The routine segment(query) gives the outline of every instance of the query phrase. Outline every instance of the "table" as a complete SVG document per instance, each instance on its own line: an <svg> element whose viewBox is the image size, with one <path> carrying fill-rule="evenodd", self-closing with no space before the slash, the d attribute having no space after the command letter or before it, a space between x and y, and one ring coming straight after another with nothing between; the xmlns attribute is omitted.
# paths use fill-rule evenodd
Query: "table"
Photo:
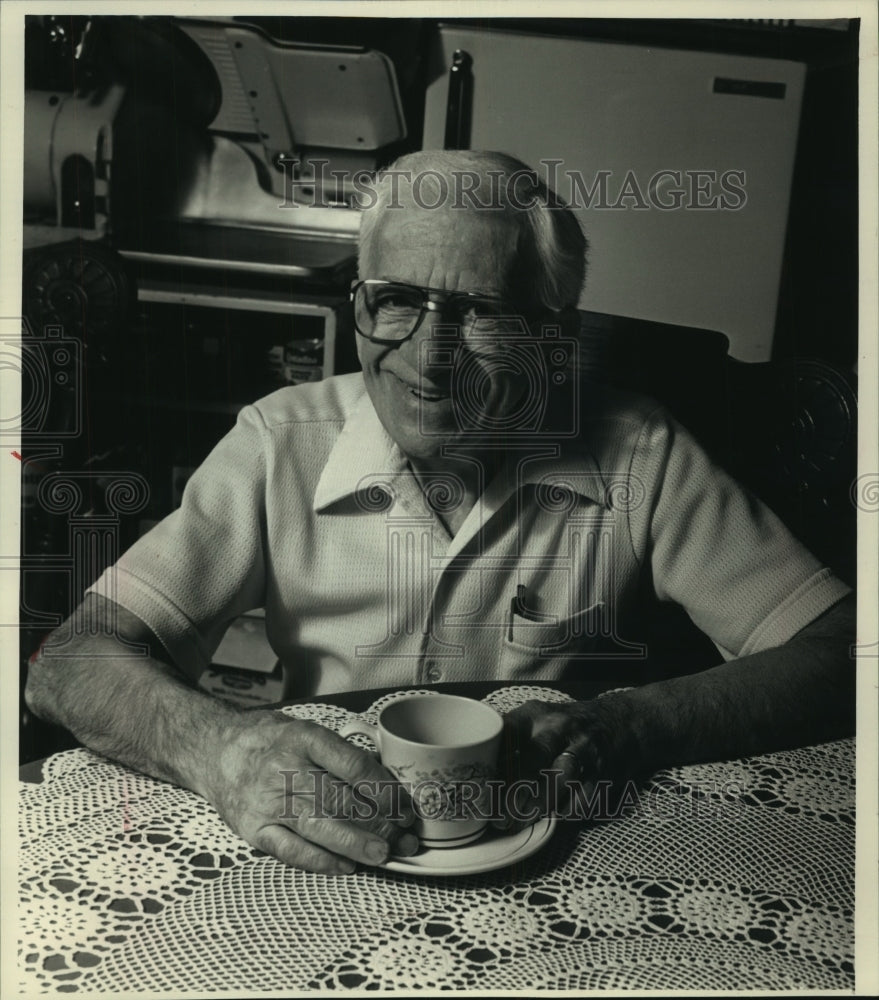
<svg viewBox="0 0 879 1000"><path fill-rule="evenodd" d="M841 741L737 761L666 769L626 796L617 816L594 822L560 821L552 839L536 854L505 869L471 876L419 878L379 869L360 869L353 876L331 878L293 870L256 851L229 831L208 804L192 793L146 777L79 748L47 759L42 783L20 783L20 975L23 992L161 992L200 995L219 989L240 996L268 991L393 990L419 992L443 990L730 989L851 990L854 986L854 740ZM484 698L503 712L532 697L565 702L571 695L556 689L506 685L489 691ZM352 709L325 701L286 706L281 711L338 729L355 714ZM371 721L392 693L370 693L374 700L360 713Z"/></svg>

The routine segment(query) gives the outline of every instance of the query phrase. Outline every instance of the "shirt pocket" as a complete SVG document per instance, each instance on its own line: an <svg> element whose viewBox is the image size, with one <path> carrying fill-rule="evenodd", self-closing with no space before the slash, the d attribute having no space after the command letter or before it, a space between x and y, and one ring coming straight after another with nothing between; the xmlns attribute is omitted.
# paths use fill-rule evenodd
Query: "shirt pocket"
<svg viewBox="0 0 879 1000"><path fill-rule="evenodd" d="M533 657L555 657L574 651L586 650L593 646L601 633L604 602L599 602L568 617L554 618L550 621L535 621L513 614L505 634L504 644L507 648L527 653Z"/></svg>

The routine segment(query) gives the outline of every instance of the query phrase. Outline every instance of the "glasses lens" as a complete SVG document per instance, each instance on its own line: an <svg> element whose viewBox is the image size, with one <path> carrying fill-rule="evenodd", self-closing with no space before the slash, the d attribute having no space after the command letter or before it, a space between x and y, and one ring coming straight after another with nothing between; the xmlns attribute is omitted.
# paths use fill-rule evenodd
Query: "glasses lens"
<svg viewBox="0 0 879 1000"><path fill-rule="evenodd" d="M380 341L404 341L414 332L424 312L428 290L404 284L368 281L357 286L354 299L354 317L357 330L364 336ZM527 320L515 306L495 298L451 293L439 309L444 323L459 327L459 335L473 350L503 352L510 336L529 336Z"/></svg>
<svg viewBox="0 0 879 1000"><path fill-rule="evenodd" d="M529 336L529 329L525 317L510 304L494 299L480 299L472 298L466 303L462 303L462 328L464 339L470 350L476 353L496 355L505 353L510 345L511 338L520 338Z"/></svg>
<svg viewBox="0 0 879 1000"><path fill-rule="evenodd" d="M517 314L515 307L499 300L471 298L461 304L461 315L463 324L467 330L477 334L490 335L494 333L501 335L511 333L521 333L524 329L524 318Z"/></svg>
<svg viewBox="0 0 879 1000"><path fill-rule="evenodd" d="M383 284L360 284L355 294L355 321L357 328L363 335L381 340L405 340L417 324L422 311L423 293L418 289L407 285Z"/></svg>

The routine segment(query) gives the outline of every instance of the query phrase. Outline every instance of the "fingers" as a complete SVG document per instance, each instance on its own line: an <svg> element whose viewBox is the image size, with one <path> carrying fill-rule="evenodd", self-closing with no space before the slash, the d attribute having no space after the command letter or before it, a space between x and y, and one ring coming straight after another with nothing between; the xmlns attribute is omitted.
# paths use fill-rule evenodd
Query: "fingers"
<svg viewBox="0 0 879 1000"><path fill-rule="evenodd" d="M507 830L522 828L535 820L538 815L555 812L562 808L570 797L572 784L582 784L590 790L598 774L598 753L590 732L590 711L585 704L560 705L530 701L505 716L505 747L507 751L507 816L495 825Z"/></svg>
<svg viewBox="0 0 879 1000"><path fill-rule="evenodd" d="M410 800L403 787L394 777L376 758L360 749L330 730L316 725L309 747L310 757L319 765L332 775L336 776L376 804L379 815L392 817L394 822L404 828L412 825L415 820L415 814Z"/></svg>
<svg viewBox="0 0 879 1000"><path fill-rule="evenodd" d="M418 847L418 839L413 834L392 830L392 824L386 824L386 831L383 835L374 830L369 830L352 823L330 817L305 816L296 824L299 835L316 844L345 858L371 865L380 865L385 863L393 853L408 855L414 854Z"/></svg>
<svg viewBox="0 0 879 1000"><path fill-rule="evenodd" d="M578 720L571 714L570 708L533 701L526 703L505 717L505 748L507 752L508 780L540 772L551 766L560 767L567 772L571 771L571 763L565 766L556 759L579 734Z"/></svg>
<svg viewBox="0 0 879 1000"><path fill-rule="evenodd" d="M364 813L362 801L355 801L351 787L315 767L287 783L276 811L269 806L270 796L252 800L239 824L241 834L255 846L288 864L311 871L340 874L353 872L357 864L382 865L393 854L404 856L414 854L420 845L417 837L381 815L375 802Z"/></svg>
<svg viewBox="0 0 879 1000"><path fill-rule="evenodd" d="M356 868L355 860L337 855L281 825L270 825L262 828L252 839L253 846L292 867L321 874L351 874Z"/></svg>
<svg viewBox="0 0 879 1000"><path fill-rule="evenodd" d="M559 771L564 781L580 780L585 770L580 758L573 751L567 750L561 752L555 759L552 764L552 768Z"/></svg>
<svg viewBox="0 0 879 1000"><path fill-rule="evenodd" d="M386 862L391 853L408 856L418 850L419 840L403 828L414 820L414 812L402 786L371 755L347 743L336 734L311 722L267 718L255 721L255 726L226 748L225 779L213 801L230 826L253 845L285 863L311 871L331 873L351 872L357 863L374 865Z"/></svg>
<svg viewBox="0 0 879 1000"><path fill-rule="evenodd" d="M569 740L564 749L558 753L552 763L552 767L561 771L566 780L581 780L585 777L593 778L597 773L599 760L597 749L589 734L579 734Z"/></svg>
<svg viewBox="0 0 879 1000"><path fill-rule="evenodd" d="M411 855L419 848L418 838L404 830L414 821L414 811L402 785L369 754L349 744L336 734L319 726L309 726L299 732L310 760L321 766L290 773L285 793L284 825L300 836L346 858L367 864L383 864L391 854Z"/></svg>
<svg viewBox="0 0 879 1000"><path fill-rule="evenodd" d="M314 841L341 855L369 864L383 864L391 853L411 855L418 847L418 839L399 825L400 807L397 796L389 803L383 793L375 791L375 782L350 784L323 771L314 768L288 789L290 807L284 822L306 839ZM402 788L396 781L392 787L402 793Z"/></svg>
<svg viewBox="0 0 879 1000"><path fill-rule="evenodd" d="M590 703L555 704L529 701L505 717L508 745L514 745L520 756L529 756L540 761L541 766L553 765L572 777L577 763L572 759L560 760L560 756L566 751L579 758L586 771L598 761L598 755L591 732L594 726L594 712L590 707Z"/></svg>
<svg viewBox="0 0 879 1000"><path fill-rule="evenodd" d="M501 766L503 778L509 783L537 773L547 762L547 755L539 742L534 739L535 727L549 706L533 701L524 704L504 717L504 730L502 740L502 757Z"/></svg>
<svg viewBox="0 0 879 1000"><path fill-rule="evenodd" d="M546 759L552 760L568 747L580 734L580 721L569 712L551 711L533 719L531 738L534 745Z"/></svg>
<svg viewBox="0 0 879 1000"><path fill-rule="evenodd" d="M589 735L581 734L573 739L564 750L558 754L553 762L552 767L560 772L560 778L557 788L557 797L555 808L562 811L568 803L572 794L572 786L581 785L585 791L588 800L592 799L598 772L598 754L594 743Z"/></svg>

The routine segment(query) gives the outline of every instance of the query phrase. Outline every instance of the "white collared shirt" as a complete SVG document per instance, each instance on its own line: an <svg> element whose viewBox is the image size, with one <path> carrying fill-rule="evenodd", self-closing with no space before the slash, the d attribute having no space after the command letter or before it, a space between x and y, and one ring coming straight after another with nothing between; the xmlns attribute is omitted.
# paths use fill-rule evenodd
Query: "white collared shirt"
<svg viewBox="0 0 879 1000"><path fill-rule="evenodd" d="M638 628L645 589L660 600L678 602L727 659L783 643L850 590L798 543L775 516L711 462L692 436L651 400L610 392L585 411L578 439L522 441L506 448L503 462L453 538L435 511L455 502L458 487L453 477L416 480L406 460L380 423L358 373L279 391L248 407L187 485L181 507L139 541L91 587L132 611L152 629L178 665L195 678L204 670L230 621L251 608L265 607L268 638L293 679L291 696L320 695L340 690L467 680L547 681L573 675L586 677L595 660L637 663L648 655Z"/></svg>

